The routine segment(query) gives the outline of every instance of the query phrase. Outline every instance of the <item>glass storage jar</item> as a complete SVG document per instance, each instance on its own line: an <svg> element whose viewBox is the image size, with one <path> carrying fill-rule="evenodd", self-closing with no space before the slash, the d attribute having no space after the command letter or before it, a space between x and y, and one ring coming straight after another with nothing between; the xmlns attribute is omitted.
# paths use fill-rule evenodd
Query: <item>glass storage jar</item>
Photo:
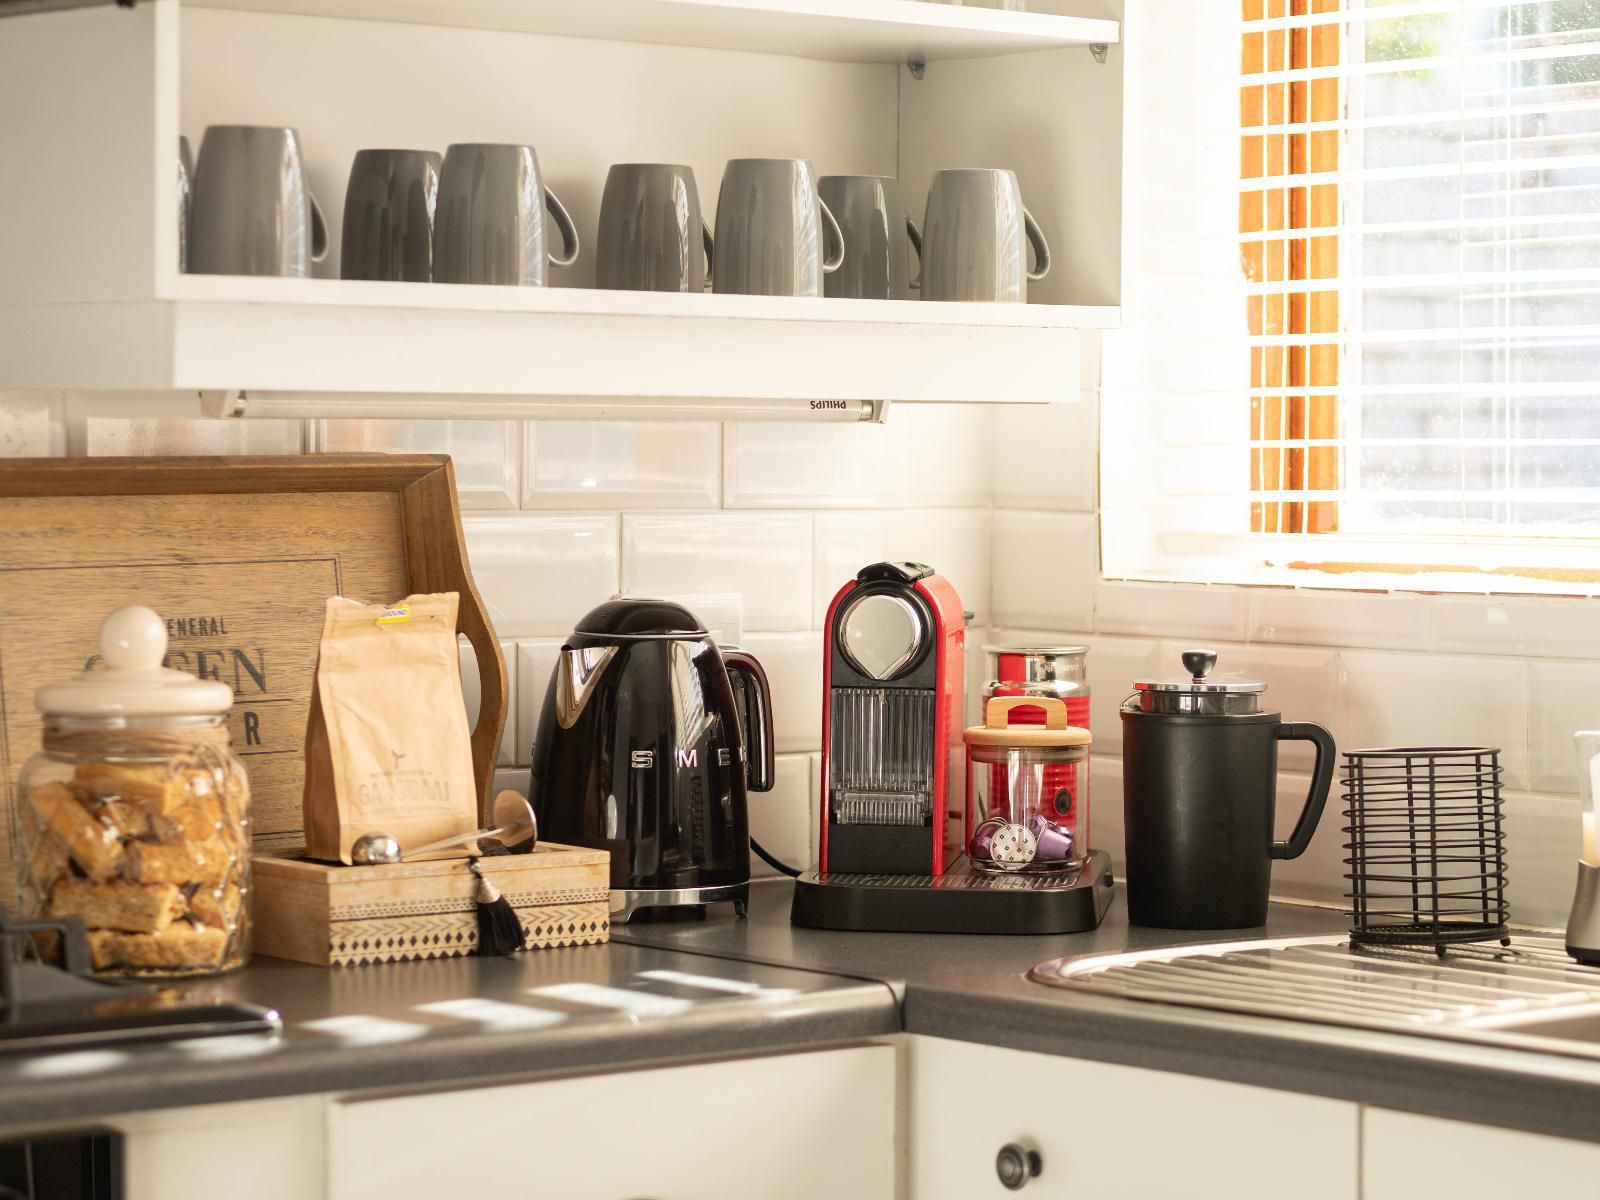
<svg viewBox="0 0 1600 1200"><path fill-rule="evenodd" d="M164 622L149 608L129 607L112 612L100 627L100 666L62 683L40 687L35 700L43 718L42 747L27 763L18 782L12 835L23 914L82 917L95 973L102 976L171 978L209 975L243 966L250 953L249 852L250 798L246 772L231 751L225 717L232 703L231 688L162 666L167 640Z"/></svg>
<svg viewBox="0 0 1600 1200"><path fill-rule="evenodd" d="M1069 724L1066 704L1058 698L1042 696L991 697L984 705L985 724L966 729L968 858L981 870L997 873L1061 871L1080 867L1089 849L1088 798L1085 789L1091 737L1089 731ZM1012 711L1027 705L1043 713L1042 724L1011 724Z"/></svg>

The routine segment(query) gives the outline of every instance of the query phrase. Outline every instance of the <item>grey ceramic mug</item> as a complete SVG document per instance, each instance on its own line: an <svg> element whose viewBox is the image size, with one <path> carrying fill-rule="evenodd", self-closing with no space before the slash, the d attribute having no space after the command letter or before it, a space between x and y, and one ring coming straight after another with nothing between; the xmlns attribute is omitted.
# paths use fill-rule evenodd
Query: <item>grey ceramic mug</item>
<svg viewBox="0 0 1600 1200"><path fill-rule="evenodd" d="M281 127L223 125L206 128L193 175L188 270L194 273L306 277L311 262L321 262L328 253L328 234L321 210L306 185L299 139L295 130Z"/></svg>
<svg viewBox="0 0 1600 1200"><path fill-rule="evenodd" d="M354 279L427 282L432 279L433 230L442 158L437 152L405 149L362 149L354 157L346 190L341 237L341 278Z"/></svg>
<svg viewBox="0 0 1600 1200"><path fill-rule="evenodd" d="M613 165L609 170L603 192L596 246L598 288L698 293L706 286L713 258L713 241L702 215L695 179L691 168L679 164L633 163Z"/></svg>
<svg viewBox="0 0 1600 1200"><path fill-rule="evenodd" d="M924 300L1025 302L1027 281L1042 279L1050 268L1050 251L1043 232L1024 205L1016 175L1009 170L959 169L935 172L930 186L923 232L921 293ZM1037 262L1033 271L1026 268L1027 243L1032 245Z"/></svg>
<svg viewBox="0 0 1600 1200"><path fill-rule="evenodd" d="M883 299L896 299L917 285L908 277L908 238L912 246L920 244L920 232L901 205L897 180L891 177L859 175L823 176L819 184L819 194L838 220L847 250L839 270L825 277L824 292L828 297Z"/></svg>
<svg viewBox="0 0 1600 1200"><path fill-rule="evenodd" d="M823 275L839 269L845 256L844 238L836 219L818 194L815 170L805 159L736 159L728 161L721 184L716 219L716 257L713 266L714 290L719 293L803 296L821 296ZM825 255L824 238L833 244Z"/></svg>
<svg viewBox="0 0 1600 1200"><path fill-rule="evenodd" d="M565 207L544 183L533 147L510 144L451 144L447 149L441 170L434 230L433 278L437 282L537 286L547 285L549 265L569 266L579 257L578 233ZM563 245L560 256L547 251L546 211L561 232Z"/></svg>

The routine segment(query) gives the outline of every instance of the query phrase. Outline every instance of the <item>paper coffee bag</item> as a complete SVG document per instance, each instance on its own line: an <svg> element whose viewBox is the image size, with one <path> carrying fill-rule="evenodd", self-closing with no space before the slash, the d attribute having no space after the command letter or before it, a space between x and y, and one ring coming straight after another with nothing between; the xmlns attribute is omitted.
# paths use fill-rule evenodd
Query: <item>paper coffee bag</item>
<svg viewBox="0 0 1600 1200"><path fill-rule="evenodd" d="M478 797L459 671L456 592L413 596L386 608L339 597L328 599L307 729L303 816L308 857L350 864L352 843L367 833L386 833L399 840L402 850L475 830L478 826ZM467 847L427 857L464 856Z"/></svg>

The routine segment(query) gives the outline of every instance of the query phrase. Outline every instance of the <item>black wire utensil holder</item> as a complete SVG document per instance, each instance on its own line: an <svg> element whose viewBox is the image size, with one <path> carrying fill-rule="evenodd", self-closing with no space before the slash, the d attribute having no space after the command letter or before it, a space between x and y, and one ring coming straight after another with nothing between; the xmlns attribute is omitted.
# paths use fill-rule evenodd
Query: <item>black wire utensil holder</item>
<svg viewBox="0 0 1600 1200"><path fill-rule="evenodd" d="M1450 944L1497 940L1508 946L1504 828L1499 749L1482 747L1396 747L1345 752L1343 772L1352 945L1430 945L1442 957Z"/></svg>

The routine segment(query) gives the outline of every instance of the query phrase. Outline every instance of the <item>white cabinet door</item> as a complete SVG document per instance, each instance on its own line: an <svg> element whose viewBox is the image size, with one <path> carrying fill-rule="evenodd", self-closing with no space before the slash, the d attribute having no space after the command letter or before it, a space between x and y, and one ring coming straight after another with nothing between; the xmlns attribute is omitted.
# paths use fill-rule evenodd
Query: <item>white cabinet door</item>
<svg viewBox="0 0 1600 1200"><path fill-rule="evenodd" d="M1545 1200L1593 1200L1600 1195L1600 1145L1368 1107L1363 1114L1362 1172L1364 1200L1416 1200L1436 1196L1456 1200L1517 1200L1520 1196Z"/></svg>
<svg viewBox="0 0 1600 1200"><path fill-rule="evenodd" d="M330 1200L479 1200L777 1200L816 1195L847 1200L894 1200L896 1179L896 1066L893 1046L865 1047L335 1104L329 1113Z"/></svg>
<svg viewBox="0 0 1600 1200"><path fill-rule="evenodd" d="M163 1110L119 1116L106 1122L126 1134L126 1195L130 1200L322 1200L325 1183L324 1145L327 1097L316 1095Z"/></svg>
<svg viewBox="0 0 1600 1200"><path fill-rule="evenodd" d="M1173 1200L1214 1196L1237 1200L1357 1200L1358 1109L1352 1104L1173 1074L916 1036L910 1040L910 1200L974 1200L1011 1195L997 1175L997 1155L1008 1143L1038 1154L1040 1171L1018 1190L1026 1198Z"/></svg>

